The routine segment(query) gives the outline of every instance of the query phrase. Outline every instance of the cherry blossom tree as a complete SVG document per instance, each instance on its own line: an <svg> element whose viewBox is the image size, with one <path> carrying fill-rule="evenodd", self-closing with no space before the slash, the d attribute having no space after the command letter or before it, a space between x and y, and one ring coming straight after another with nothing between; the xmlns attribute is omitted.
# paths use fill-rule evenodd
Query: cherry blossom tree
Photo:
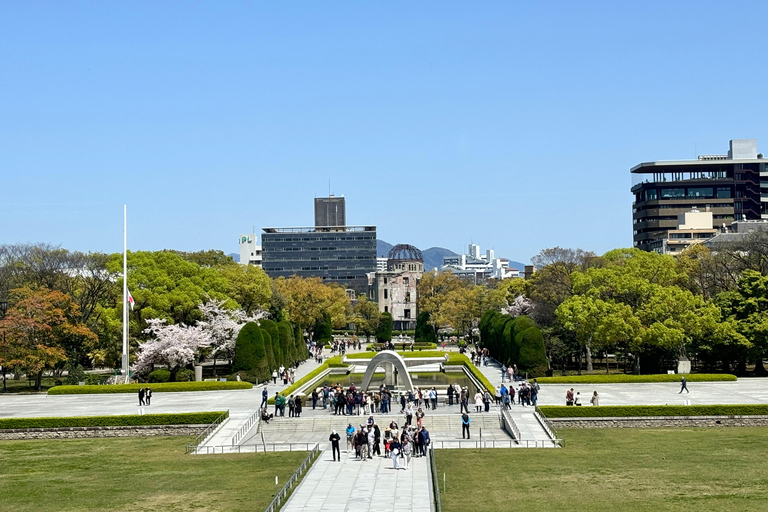
<svg viewBox="0 0 768 512"><path fill-rule="evenodd" d="M210 346L210 339L200 326L190 326L183 324L167 324L166 319L148 319L145 333L151 336L149 340L139 345L137 362L134 366L134 371L140 373L150 372L154 365L166 365L174 377L177 370L194 362L199 355L201 350Z"/></svg>
<svg viewBox="0 0 768 512"><path fill-rule="evenodd" d="M531 300L522 295L517 295L508 307L501 307L501 313L508 315L514 318L523 315L529 315L533 312L534 306Z"/></svg>

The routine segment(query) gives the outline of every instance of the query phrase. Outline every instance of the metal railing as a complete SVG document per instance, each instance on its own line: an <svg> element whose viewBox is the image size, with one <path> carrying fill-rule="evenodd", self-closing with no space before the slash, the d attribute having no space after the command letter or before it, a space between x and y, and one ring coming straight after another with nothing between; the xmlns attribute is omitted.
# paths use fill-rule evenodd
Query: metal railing
<svg viewBox="0 0 768 512"><path fill-rule="evenodd" d="M200 444L203 444L207 439L229 416L229 409L223 413L204 429L202 433L197 436L192 442L186 446L186 453L188 454L196 451Z"/></svg>
<svg viewBox="0 0 768 512"><path fill-rule="evenodd" d="M303 475L311 466L314 461L320 453L319 446L320 445L316 444L308 456L307 456L280 491L277 492L275 497L265 510L265 512L274 512L278 511L290 495L290 494L294 487L300 480Z"/></svg>
<svg viewBox="0 0 768 512"><path fill-rule="evenodd" d="M428 449L428 455L430 463L430 470L432 482L433 499L435 507L434 508L435 512L442 512L441 503L441 499L439 485L439 481L434 454L434 449L431 442Z"/></svg>
<svg viewBox="0 0 768 512"><path fill-rule="evenodd" d="M516 441L521 441L521 436L519 428L512 417L508 409L502 404L500 411L500 418L501 428L511 435Z"/></svg>
<svg viewBox="0 0 768 512"><path fill-rule="evenodd" d="M258 410L251 415L232 438L231 444L234 446L239 444L246 434L250 431L253 426L259 422L260 418L261 411Z"/></svg>
<svg viewBox="0 0 768 512"><path fill-rule="evenodd" d="M320 446L316 443L275 443L265 444L227 445L217 445L199 446L186 453L214 455L212 454L242 453L260 453L290 451L310 451L316 446Z"/></svg>
<svg viewBox="0 0 768 512"><path fill-rule="evenodd" d="M497 448L548 448L559 447L562 440L558 439L544 440L537 440L533 439L519 440L510 439L502 440L486 440L456 439L458 440L438 441L431 441L435 449L474 449Z"/></svg>
<svg viewBox="0 0 768 512"><path fill-rule="evenodd" d="M557 432L555 428L542 412L537 405L535 406L534 415L542 427L550 438L550 439L559 441L559 445L564 447L564 442L562 439L558 439Z"/></svg>

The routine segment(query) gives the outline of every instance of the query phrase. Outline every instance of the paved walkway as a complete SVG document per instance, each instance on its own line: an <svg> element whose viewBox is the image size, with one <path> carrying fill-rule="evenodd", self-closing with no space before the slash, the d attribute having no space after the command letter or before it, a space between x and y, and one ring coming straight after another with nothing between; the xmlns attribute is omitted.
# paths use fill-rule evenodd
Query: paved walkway
<svg viewBox="0 0 768 512"><path fill-rule="evenodd" d="M427 457L412 458L409 470L393 468L392 459L375 456L369 460L359 462L342 450L342 462L333 462L331 452L324 450L281 511L286 512L429 512L431 508L430 476Z"/></svg>

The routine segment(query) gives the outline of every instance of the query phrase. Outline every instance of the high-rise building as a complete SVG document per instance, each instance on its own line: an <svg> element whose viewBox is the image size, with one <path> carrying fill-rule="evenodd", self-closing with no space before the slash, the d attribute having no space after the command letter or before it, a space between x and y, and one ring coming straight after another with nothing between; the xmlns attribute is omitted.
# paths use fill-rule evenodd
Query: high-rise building
<svg viewBox="0 0 768 512"><path fill-rule="evenodd" d="M332 195L328 197L315 198L314 204L315 222L315 227L342 226L346 226L345 207L345 200L344 196L338 197Z"/></svg>
<svg viewBox="0 0 768 512"><path fill-rule="evenodd" d="M376 249L376 226L344 226L344 198L315 198L315 213L316 227L304 227L263 228L262 241L262 267L269 276L273 278L282 276L319 277L325 282L335 282L358 293L366 293L368 285L367 274L376 271L377 266ZM319 199L341 199L337 209L330 208L323 211L327 214L332 211L331 219L323 214L318 216L318 204ZM333 222L342 221L341 225L336 224L330 225L328 221Z"/></svg>
<svg viewBox="0 0 768 512"><path fill-rule="evenodd" d="M678 216L695 208L712 213L713 229L731 223L735 220L757 220L768 217L768 175L762 154L757 153L756 139L735 139L730 141L730 149L726 155L701 155L696 160L662 161L641 163L630 169L633 179L633 232L634 246L646 251L657 250L664 240L668 240L667 231L678 229Z"/></svg>

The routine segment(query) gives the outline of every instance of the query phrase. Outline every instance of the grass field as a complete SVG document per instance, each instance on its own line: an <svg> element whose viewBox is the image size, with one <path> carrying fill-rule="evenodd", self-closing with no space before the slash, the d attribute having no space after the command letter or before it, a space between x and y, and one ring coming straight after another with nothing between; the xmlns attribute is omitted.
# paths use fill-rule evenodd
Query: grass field
<svg viewBox="0 0 768 512"><path fill-rule="evenodd" d="M186 437L62 440L46 441L0 441L0 510L17 512L60 511L99 511L116 510L177 512L200 511L223 511L230 512L264 510L274 496L276 474L282 486L308 454L303 452L198 456L185 455L184 447L191 439Z"/></svg>
<svg viewBox="0 0 768 512"><path fill-rule="evenodd" d="M536 511L670 511L723 512L767 509L768 489L768 429L755 428L647 429L559 429L567 447L559 449L435 450L439 479L446 473L447 492L442 493L443 510L447 512L517 510Z"/></svg>

